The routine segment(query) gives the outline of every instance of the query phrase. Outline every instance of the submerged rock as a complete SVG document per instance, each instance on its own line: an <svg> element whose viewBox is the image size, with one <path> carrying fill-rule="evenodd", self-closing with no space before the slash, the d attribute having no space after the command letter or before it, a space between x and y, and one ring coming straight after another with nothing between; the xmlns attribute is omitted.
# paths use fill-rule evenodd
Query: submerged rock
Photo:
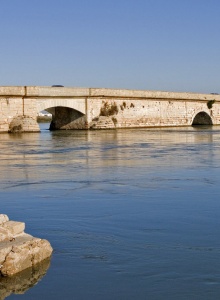
<svg viewBox="0 0 220 300"><path fill-rule="evenodd" d="M24 232L25 224L22 222L9 221L8 217L0 214L0 276L11 276L22 271L28 268L33 268L37 264L41 262L47 258L51 256L53 250L50 244L47 240L36 238Z"/></svg>

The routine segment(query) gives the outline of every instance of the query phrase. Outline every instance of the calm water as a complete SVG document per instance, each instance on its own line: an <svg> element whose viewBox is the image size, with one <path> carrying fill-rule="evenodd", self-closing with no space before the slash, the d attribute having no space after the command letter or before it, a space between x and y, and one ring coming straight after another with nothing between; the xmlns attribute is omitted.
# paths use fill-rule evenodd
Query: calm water
<svg viewBox="0 0 220 300"><path fill-rule="evenodd" d="M106 131L78 131L50 132L45 129L47 125L42 125L42 133L16 135L0 134L0 212L9 215L11 219L25 221L27 233L50 240L54 250L51 262L41 269L38 283L21 295L11 294L7 299L33 300L42 299L99 299L150 299L220 299L220 293L220 152L220 127L160 129L145 129ZM16 278L16 283L21 285L32 274L27 274ZM14 282L2 282L5 289L13 291Z"/></svg>

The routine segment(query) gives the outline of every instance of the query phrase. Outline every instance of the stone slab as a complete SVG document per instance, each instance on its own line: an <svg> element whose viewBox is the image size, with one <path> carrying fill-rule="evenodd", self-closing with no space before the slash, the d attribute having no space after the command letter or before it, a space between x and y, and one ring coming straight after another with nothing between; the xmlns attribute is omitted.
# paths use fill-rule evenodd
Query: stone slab
<svg viewBox="0 0 220 300"><path fill-rule="evenodd" d="M23 96L25 93L25 87L23 86L0 86L0 95L3 96Z"/></svg>
<svg viewBox="0 0 220 300"><path fill-rule="evenodd" d="M0 227L0 242L7 241L9 241L13 239L13 235L10 231L5 228L4 229L1 225Z"/></svg>
<svg viewBox="0 0 220 300"><path fill-rule="evenodd" d="M10 221L6 222L2 224L2 228L6 229L7 230L14 236L18 235L24 232L25 227L25 223L23 222Z"/></svg>

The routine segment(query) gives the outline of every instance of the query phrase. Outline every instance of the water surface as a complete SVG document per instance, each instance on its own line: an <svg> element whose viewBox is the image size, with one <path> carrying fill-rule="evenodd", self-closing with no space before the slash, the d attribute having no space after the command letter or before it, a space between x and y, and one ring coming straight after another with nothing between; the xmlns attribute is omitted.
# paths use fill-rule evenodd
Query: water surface
<svg viewBox="0 0 220 300"><path fill-rule="evenodd" d="M36 236L49 239L54 249L50 267L46 274L35 286L30 288L22 295L11 295L6 299L42 299L117 299L218 299L220 295L220 243L219 239L220 211L220 127L192 127L153 129L108 130L92 131L64 131L50 132L45 128L49 125L42 124L42 132L31 134L0 135L0 210L12 219L26 222L26 231Z"/></svg>

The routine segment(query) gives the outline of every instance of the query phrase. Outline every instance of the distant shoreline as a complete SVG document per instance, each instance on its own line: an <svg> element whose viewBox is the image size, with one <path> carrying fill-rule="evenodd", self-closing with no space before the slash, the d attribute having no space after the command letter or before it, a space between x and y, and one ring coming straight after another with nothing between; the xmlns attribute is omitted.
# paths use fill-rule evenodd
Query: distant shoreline
<svg viewBox="0 0 220 300"><path fill-rule="evenodd" d="M52 121L52 117L48 116L38 116L37 118L37 122L40 123L50 123Z"/></svg>

